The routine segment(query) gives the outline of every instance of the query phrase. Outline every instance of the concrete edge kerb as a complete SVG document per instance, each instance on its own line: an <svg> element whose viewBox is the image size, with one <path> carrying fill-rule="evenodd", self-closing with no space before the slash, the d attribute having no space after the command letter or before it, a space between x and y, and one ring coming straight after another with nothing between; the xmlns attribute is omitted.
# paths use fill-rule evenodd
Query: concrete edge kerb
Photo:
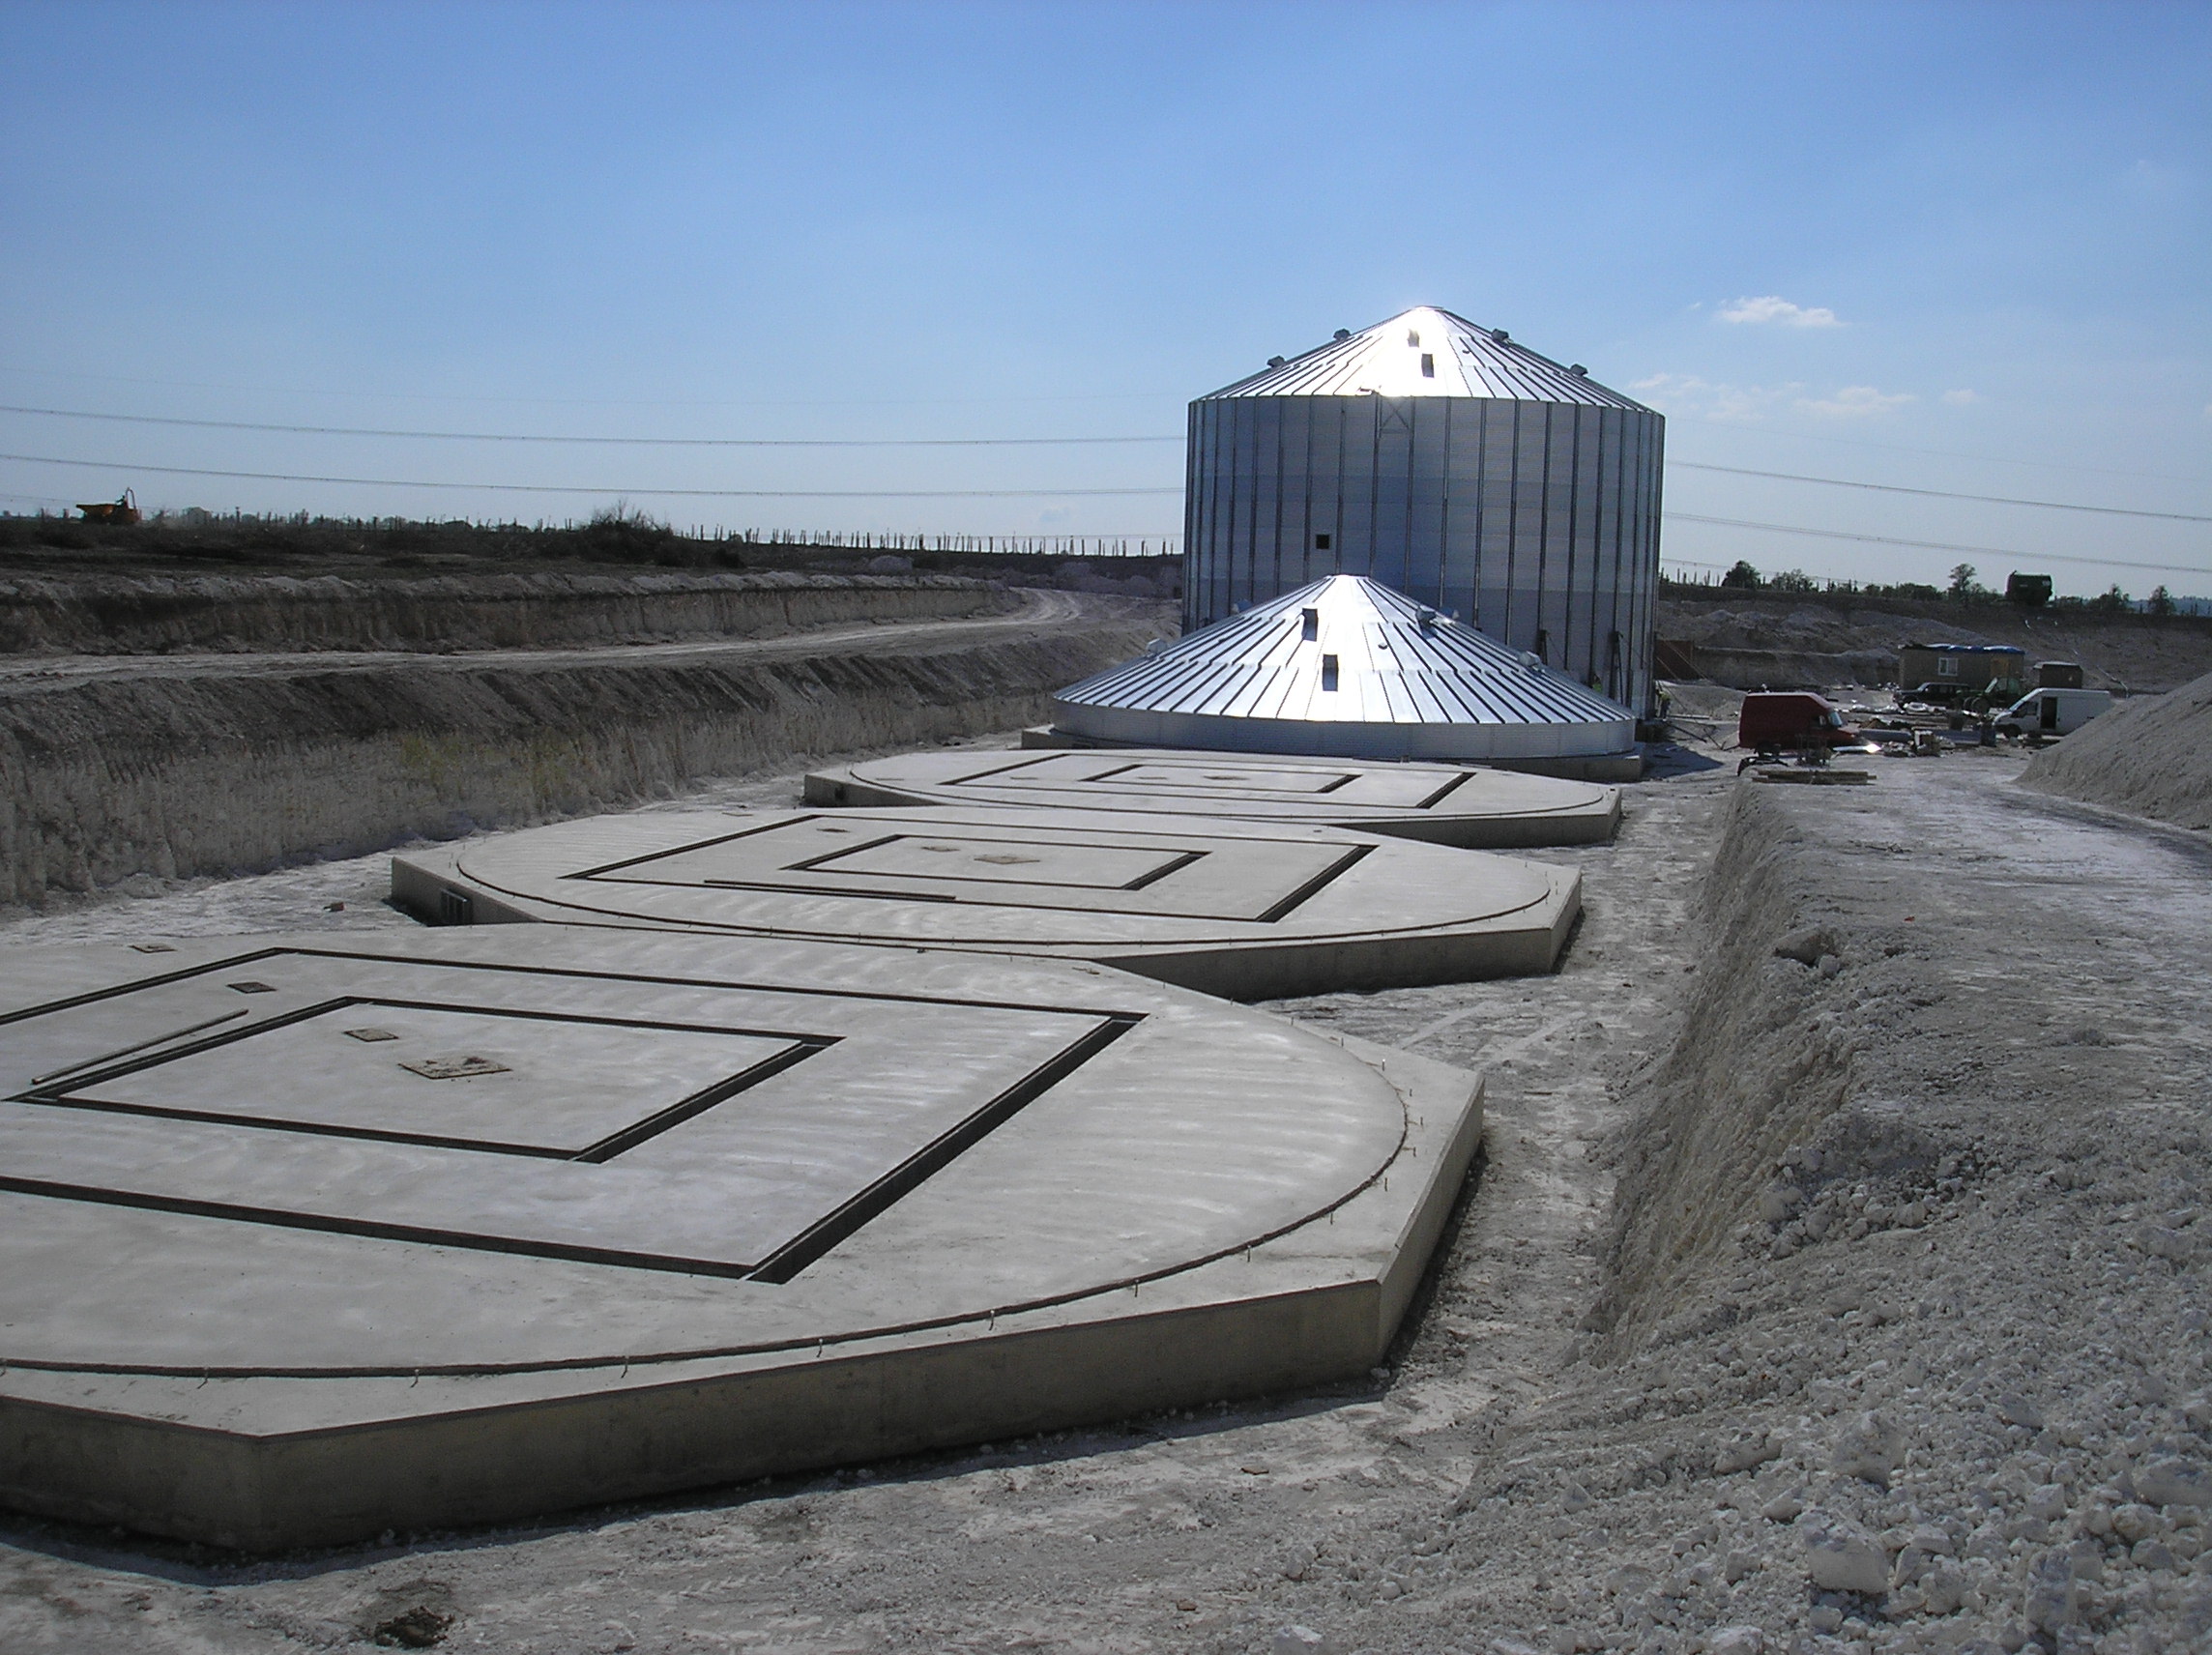
<svg viewBox="0 0 2212 1655"><path fill-rule="evenodd" d="M1544 813L1498 817L1382 816L1338 824L1351 830L1468 849L1498 850L1609 842L1616 831L1624 809L1616 791L1607 810L1559 815ZM946 802L933 792L874 784L859 777L850 767L807 773L801 794L805 804L830 807L926 807ZM1317 810L1310 820L1325 823L1327 813ZM1567 779L1614 780L1622 778L1563 776Z"/></svg>
<svg viewBox="0 0 2212 1655"><path fill-rule="evenodd" d="M1172 985L1240 1002L1541 974L1553 971L1581 912L1581 877L1571 870L1550 870L1557 909L1550 926L1515 934L1443 928L1361 939L1329 939L1285 944L1211 943L1154 949L1137 943L1078 952L1065 947L977 947L968 951L1089 959ZM649 918L535 914L506 902L461 874L456 854L443 850L393 858L391 902L397 908L433 924L448 893L468 897L473 924L562 924L724 937L736 943L751 933L701 927L692 930ZM962 952L959 944L939 942L916 947Z"/></svg>

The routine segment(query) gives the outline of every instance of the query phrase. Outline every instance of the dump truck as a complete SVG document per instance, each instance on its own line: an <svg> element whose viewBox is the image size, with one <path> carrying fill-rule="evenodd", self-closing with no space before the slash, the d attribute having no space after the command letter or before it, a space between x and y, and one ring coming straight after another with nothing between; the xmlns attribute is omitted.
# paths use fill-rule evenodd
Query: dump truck
<svg viewBox="0 0 2212 1655"><path fill-rule="evenodd" d="M2102 689L2041 687L2023 696L1992 719L1996 732L2018 738L2055 737L2067 735L2111 708L2113 697Z"/></svg>
<svg viewBox="0 0 2212 1655"><path fill-rule="evenodd" d="M110 502L78 503L77 507L85 521L116 525L135 525L142 522L142 513L136 503L133 490L127 488L117 500Z"/></svg>

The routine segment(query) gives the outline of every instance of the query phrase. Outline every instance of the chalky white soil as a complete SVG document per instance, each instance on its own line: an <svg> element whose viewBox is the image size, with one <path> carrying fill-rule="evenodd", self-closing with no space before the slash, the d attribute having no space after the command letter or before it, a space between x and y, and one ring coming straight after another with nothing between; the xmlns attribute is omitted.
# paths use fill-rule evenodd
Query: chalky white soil
<svg viewBox="0 0 2212 1655"><path fill-rule="evenodd" d="M2212 1623L2206 1459L2204 1117L2212 1096L2212 862L2202 839L2023 791L2014 758L1976 753L1881 762L1867 788L1738 783L1732 762L1638 785L1616 845L1536 854L1585 872L1586 919L1557 977L1289 1002L1283 1013L1490 1072L1487 1157L1389 1368L1362 1386L468 1534L394 1538L383 1547L247 1562L15 1519L0 1527L0 1649L52 1651L327 1649L442 1624L446 1648L511 1651L1526 1650L2019 1649L2190 1650ZM364 861L86 907L15 926L8 940L310 922L385 924Z"/></svg>
<svg viewBox="0 0 2212 1655"><path fill-rule="evenodd" d="M2195 828L2212 828L2212 673L2166 695L2128 700L2032 759L2023 779L2029 786Z"/></svg>

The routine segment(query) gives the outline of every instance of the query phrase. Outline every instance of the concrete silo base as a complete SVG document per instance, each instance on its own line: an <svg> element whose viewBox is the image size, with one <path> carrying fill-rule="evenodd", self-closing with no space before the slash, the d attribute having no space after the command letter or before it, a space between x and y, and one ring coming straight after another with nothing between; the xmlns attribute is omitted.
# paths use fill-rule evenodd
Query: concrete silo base
<svg viewBox="0 0 2212 1655"><path fill-rule="evenodd" d="M1462 1180L1482 1126L1475 1077L1098 968L892 949L758 943L743 951L676 936L540 927L377 938L265 938L17 954L0 973L8 1109L0 1123L0 1496L20 1510L255 1550L474 1523L1010 1436L1360 1375L1383 1353Z"/></svg>
<svg viewBox="0 0 2212 1655"><path fill-rule="evenodd" d="M727 953L767 936L1090 960L1230 999L1254 1000L1545 973L1552 969L1579 910L1579 874L1518 859L1297 824L988 806L958 809L647 813L578 821L393 858L393 903L430 923L547 922L678 930L719 938Z"/></svg>
<svg viewBox="0 0 2212 1655"><path fill-rule="evenodd" d="M938 751L906 754L808 773L805 801L820 805L996 806L1132 812L1223 821L1311 824L1466 848L1495 849L1607 842L1616 829L1622 805L1618 788L1468 765L1345 759L1265 753L1209 754L1186 749L1103 748L1094 750Z"/></svg>
<svg viewBox="0 0 2212 1655"><path fill-rule="evenodd" d="M1606 783L1640 781L1644 771L1644 754L1640 747L1619 753L1552 757L1503 758L1490 757L1466 761L1488 768L1521 773ZM1150 743L1125 742L1063 731L1052 725L1033 726L1022 731L1021 745L1026 749L1072 750L1150 748ZM1174 749L1180 751L1242 751L1238 748L1224 747L1217 749Z"/></svg>

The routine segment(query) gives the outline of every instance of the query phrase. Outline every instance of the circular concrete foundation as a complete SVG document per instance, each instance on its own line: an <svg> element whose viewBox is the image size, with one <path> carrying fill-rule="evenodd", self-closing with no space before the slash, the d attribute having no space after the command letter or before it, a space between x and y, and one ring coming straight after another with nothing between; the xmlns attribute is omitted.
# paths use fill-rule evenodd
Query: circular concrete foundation
<svg viewBox="0 0 2212 1655"><path fill-rule="evenodd" d="M1463 847L1499 848L1602 842L1612 837L1621 810L1617 787L1460 765L1347 760L1270 754L1208 754L1179 749L1119 748L1094 750L932 751L873 760L807 775L804 796L809 804L993 806L1095 810L1324 826Z"/></svg>
<svg viewBox="0 0 2212 1655"><path fill-rule="evenodd" d="M1552 969L1578 908L1579 875L1532 862L1311 826L1011 807L651 813L572 822L394 858L394 901L430 922L530 920L686 929L739 937L776 936L1091 959L1232 999L1256 999L1539 973Z"/></svg>
<svg viewBox="0 0 2212 1655"><path fill-rule="evenodd" d="M1279 1020L1101 968L944 953L539 926L397 936L261 938L15 954L0 965L0 1486L30 1510L253 1548L479 1521L1028 1431L1358 1373L1383 1350L1471 1152L1481 1115L1473 1078L1396 1053L1355 1052Z"/></svg>

